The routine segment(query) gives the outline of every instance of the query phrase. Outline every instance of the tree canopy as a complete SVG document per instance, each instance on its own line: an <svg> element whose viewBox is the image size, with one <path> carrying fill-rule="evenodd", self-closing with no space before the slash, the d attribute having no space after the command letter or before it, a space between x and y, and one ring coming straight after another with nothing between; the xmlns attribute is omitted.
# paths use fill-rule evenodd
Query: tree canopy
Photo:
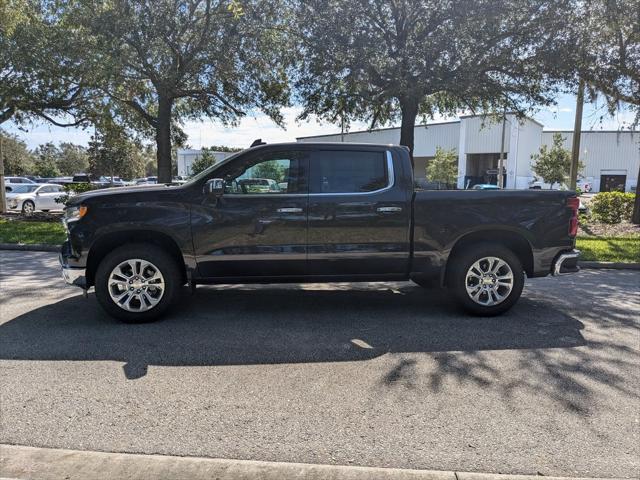
<svg viewBox="0 0 640 480"><path fill-rule="evenodd" d="M427 162L426 171L427 179L432 182L436 182L443 185L447 188L449 188L457 183L458 173L458 156L455 150L447 150L437 147L435 156Z"/></svg>
<svg viewBox="0 0 640 480"><path fill-rule="evenodd" d="M310 0L296 3L296 28L301 66L297 85L304 107L302 119L314 114L330 121L357 119L368 121L372 128L379 124L401 120L401 144L413 149L414 125L418 116L428 118L437 113L454 114L463 109L490 111L505 108L521 112L529 105L553 102L554 83L545 73L545 64L557 44L563 41L564 12L570 9L569 1L518 0L354 0L346 2L338 0Z"/></svg>
<svg viewBox="0 0 640 480"><path fill-rule="evenodd" d="M571 166L571 152L563 147L564 139L560 133L553 134L553 143L550 149L546 144L542 146L537 154L533 154L531 158L534 162L531 167L534 174L545 182L549 184L551 189L556 183L560 184L564 183L570 172ZM584 165L579 163L577 171L584 170Z"/></svg>
<svg viewBox="0 0 640 480"><path fill-rule="evenodd" d="M57 125L77 125L85 122L93 101L87 85L92 70L91 63L82 58L82 53L86 51L86 45L78 41L62 18L51 13L48 2L34 2L26 0L0 0L0 123L10 120L20 124L36 117Z"/></svg>
<svg viewBox="0 0 640 480"><path fill-rule="evenodd" d="M277 123L283 122L279 108L288 102L288 87L285 56L276 27L280 19L276 9L278 2L266 3L254 0L120 0L105 3L99 0L80 0L70 3L72 11L71 17L93 41L92 58L100 57L97 87L113 101L119 115L132 117L154 135L157 146L158 174L160 182L171 182L171 142L181 121L187 118L209 117L225 124L232 124L245 115L248 109L263 111Z"/></svg>

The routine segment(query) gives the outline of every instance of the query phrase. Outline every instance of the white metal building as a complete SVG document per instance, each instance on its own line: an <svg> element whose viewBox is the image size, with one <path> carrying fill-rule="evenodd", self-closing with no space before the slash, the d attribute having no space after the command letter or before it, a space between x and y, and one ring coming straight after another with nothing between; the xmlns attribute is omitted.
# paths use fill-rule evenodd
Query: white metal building
<svg viewBox="0 0 640 480"><path fill-rule="evenodd" d="M192 172L191 170L191 166L195 160L201 156L203 150L191 149L177 149L177 158L178 176L190 176ZM211 154L215 159L217 163L233 154L233 152L210 151Z"/></svg>
<svg viewBox="0 0 640 480"><path fill-rule="evenodd" d="M501 146L502 121L497 121L481 116L463 116L459 121L429 124L415 127L414 161L416 178L425 178L427 161L435 155L436 148L455 149L458 154L458 188L480 183L494 183ZM586 166L580 177L591 184L594 192L624 188L626 192L635 189L640 161L640 131L629 132L607 131L584 131L581 136L580 159ZM513 115L507 115L505 141L506 162L505 160L506 188L527 189L535 179L531 169L531 155L537 153L542 144L552 145L554 131L543 130L543 125L532 119L519 120ZM297 138L301 142L354 142L396 144L400 141L400 128L388 128L377 130ZM565 148L571 150L572 132L560 131L564 139Z"/></svg>

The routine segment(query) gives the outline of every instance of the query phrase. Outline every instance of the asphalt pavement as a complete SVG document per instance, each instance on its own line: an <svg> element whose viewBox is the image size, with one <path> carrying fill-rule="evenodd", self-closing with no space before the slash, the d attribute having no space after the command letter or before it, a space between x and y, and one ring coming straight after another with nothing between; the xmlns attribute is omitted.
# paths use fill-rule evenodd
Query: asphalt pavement
<svg viewBox="0 0 640 480"><path fill-rule="evenodd" d="M461 313L443 290L428 291L409 283L200 287L192 298L187 291L171 315L156 324L122 325L101 312L92 293L85 300L76 289L63 285L54 253L0 251L0 443L85 450L417 469L591 477L639 477L640 471L640 271L587 270L572 276L529 280L520 303L505 316L490 319L474 318Z"/></svg>

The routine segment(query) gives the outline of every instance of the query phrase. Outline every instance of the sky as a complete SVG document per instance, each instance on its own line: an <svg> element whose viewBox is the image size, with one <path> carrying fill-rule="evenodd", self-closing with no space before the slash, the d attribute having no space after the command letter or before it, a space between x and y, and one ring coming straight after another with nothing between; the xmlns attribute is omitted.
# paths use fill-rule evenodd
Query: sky
<svg viewBox="0 0 640 480"><path fill-rule="evenodd" d="M184 129L188 136L188 145L192 148L198 148L219 145L233 147L248 147L255 139L260 138L268 143L295 141L296 137L340 133L340 126L314 121L297 122L296 118L300 111L299 106L283 109L286 129L279 127L263 114L248 115L236 127L226 127L214 121L209 120L185 122ZM46 142L69 142L87 146L92 129L65 128L57 127L44 123L38 123L21 129L10 122L4 129L19 136L31 150ZM532 113L532 117L544 125L545 130L573 130L576 97L569 95L564 95L558 98L556 106L542 108ZM633 120L633 115L627 111L612 118L607 115L604 105L600 104L585 104L583 118L583 130L617 130L626 126ZM366 130L369 125L359 122L353 122L350 131ZM453 120L456 118L436 117L431 123Z"/></svg>

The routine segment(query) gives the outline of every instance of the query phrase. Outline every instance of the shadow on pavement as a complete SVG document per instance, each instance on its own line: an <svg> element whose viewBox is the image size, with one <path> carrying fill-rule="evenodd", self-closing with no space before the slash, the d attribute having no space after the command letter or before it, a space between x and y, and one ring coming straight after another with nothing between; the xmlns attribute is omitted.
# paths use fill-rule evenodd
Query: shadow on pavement
<svg viewBox="0 0 640 480"><path fill-rule="evenodd" d="M76 296L36 309L0 325L0 358L23 360L109 360L125 362L124 370L128 379L144 377L149 365L178 366L200 366L349 361L367 360L387 353L442 352L476 352L488 350L569 348L586 345L581 332L583 324L545 302L523 298L517 306L505 315L494 318L477 318L461 314L442 291L428 291L409 285L400 289L374 290L310 290L263 287L233 289L201 288L193 298L186 295L169 316L156 323L136 325L121 324L107 316L99 307L93 295L86 299ZM435 357L442 374L471 375L458 357L444 353ZM385 376L388 385L398 384L412 369L409 361ZM433 377L433 389L438 389L439 378Z"/></svg>

